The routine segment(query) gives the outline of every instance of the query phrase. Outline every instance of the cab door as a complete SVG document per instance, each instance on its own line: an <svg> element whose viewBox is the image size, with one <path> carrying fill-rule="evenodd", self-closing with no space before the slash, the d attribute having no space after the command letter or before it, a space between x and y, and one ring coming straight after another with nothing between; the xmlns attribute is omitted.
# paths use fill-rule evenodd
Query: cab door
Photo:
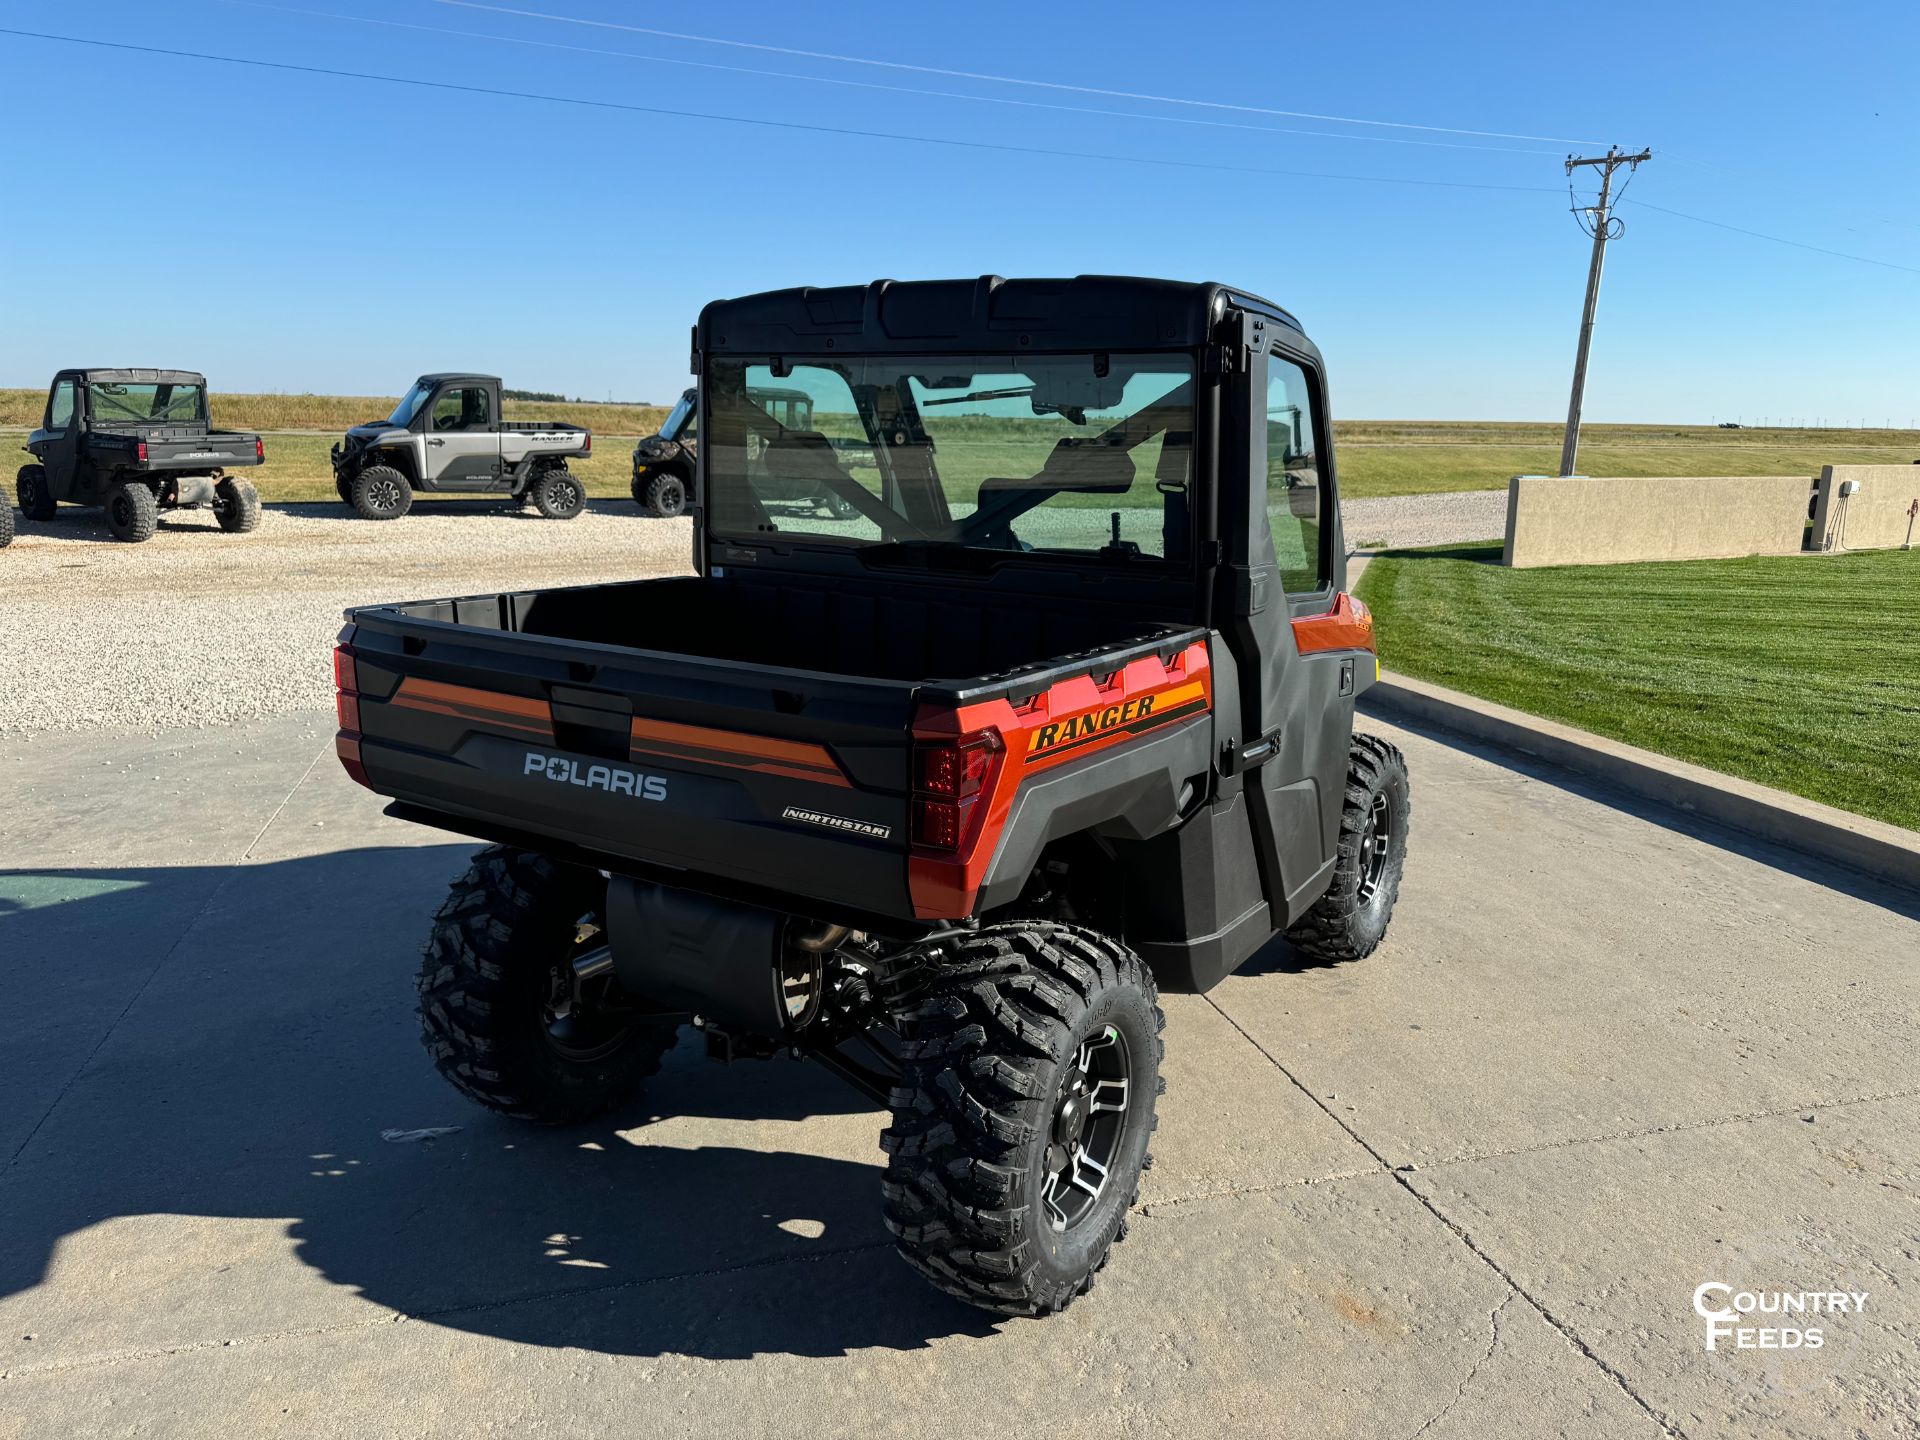
<svg viewBox="0 0 1920 1440"><path fill-rule="evenodd" d="M1290 922L1318 896L1333 865L1360 665L1372 666L1371 653L1301 652L1293 621L1331 611L1344 578L1326 391L1318 354L1299 332L1259 314L1242 314L1227 321L1235 359L1223 388L1218 519L1228 588L1214 610L1235 661L1240 703L1238 736L1223 768L1222 793L1244 789L1266 892L1278 928Z"/></svg>
<svg viewBox="0 0 1920 1440"><path fill-rule="evenodd" d="M477 382L460 382L441 387L428 405L425 432L425 478L430 489L455 491L488 491L502 488L501 442L492 387Z"/></svg>
<svg viewBox="0 0 1920 1440"><path fill-rule="evenodd" d="M43 421L44 438L42 452L49 494L56 500L71 501L82 499L77 479L85 432L84 395L78 376L62 375L56 378L51 388Z"/></svg>

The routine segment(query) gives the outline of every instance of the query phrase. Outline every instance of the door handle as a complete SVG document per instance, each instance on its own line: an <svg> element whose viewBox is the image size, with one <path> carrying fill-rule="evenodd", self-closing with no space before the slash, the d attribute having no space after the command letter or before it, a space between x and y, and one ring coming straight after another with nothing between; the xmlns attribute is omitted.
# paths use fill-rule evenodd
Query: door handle
<svg viewBox="0 0 1920 1440"><path fill-rule="evenodd" d="M1281 731L1277 730L1246 744L1231 743L1225 747L1221 759L1220 770L1223 775L1232 776L1257 768L1273 758L1278 752Z"/></svg>
<svg viewBox="0 0 1920 1440"><path fill-rule="evenodd" d="M427 441L429 445L437 447L443 446L446 442L440 438L431 438Z"/></svg>

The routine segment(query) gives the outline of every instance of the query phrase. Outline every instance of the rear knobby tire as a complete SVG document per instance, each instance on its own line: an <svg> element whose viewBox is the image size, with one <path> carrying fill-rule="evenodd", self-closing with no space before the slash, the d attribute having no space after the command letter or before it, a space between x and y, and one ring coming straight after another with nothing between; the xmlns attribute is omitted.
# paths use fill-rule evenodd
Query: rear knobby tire
<svg viewBox="0 0 1920 1440"><path fill-rule="evenodd" d="M495 845L479 852L436 915L418 981L423 1043L443 1076L471 1100L515 1118L547 1124L573 1123L606 1112L634 1094L676 1042L677 1026L628 1012L624 1021L616 1017L572 1049L557 1039L550 1013L556 974L569 974L581 918L601 914L606 882L594 871L564 866L540 854Z"/></svg>
<svg viewBox="0 0 1920 1440"><path fill-rule="evenodd" d="M555 466L545 470L533 480L530 491L535 507L542 516L551 519L571 519L580 514L585 505L584 486L564 467Z"/></svg>
<svg viewBox="0 0 1920 1440"><path fill-rule="evenodd" d="M57 504L49 489L44 466L37 464L21 466L17 473L16 494L21 511L26 519L38 522L52 521L55 517Z"/></svg>
<svg viewBox="0 0 1920 1440"><path fill-rule="evenodd" d="M885 1219L903 1257L939 1288L978 1307L1010 1315L1041 1315L1058 1311L1087 1290L1125 1230L1157 1119L1163 1023L1151 974L1125 945L1089 930L1041 922L989 926L945 945L939 975L902 1024L903 1075L891 1098L892 1122L881 1143L890 1156L883 1184ZM1074 1101L1078 1077L1101 1073L1125 1075L1121 1112L1085 1116L1085 1101ZM1073 1175L1090 1177L1062 1135L1107 1156L1106 1175L1096 1194L1054 1181L1064 1161ZM1115 1098L1109 1078L1080 1093Z"/></svg>
<svg viewBox="0 0 1920 1440"><path fill-rule="evenodd" d="M249 533L258 527L261 517L261 505L257 490L251 482L237 477L227 477L216 485L215 515L221 530L231 533Z"/></svg>
<svg viewBox="0 0 1920 1440"><path fill-rule="evenodd" d="M1317 959L1335 964L1366 957L1384 940L1397 897L1405 860L1410 812L1409 785L1405 759L1395 746L1372 736L1356 733L1353 737L1333 881L1322 896L1285 934L1294 947Z"/></svg>
<svg viewBox="0 0 1920 1440"><path fill-rule="evenodd" d="M108 529L115 540L125 543L141 543L150 539L158 529L158 502L154 491L145 484L137 482L115 483L108 491L103 506Z"/></svg>
<svg viewBox="0 0 1920 1440"><path fill-rule="evenodd" d="M643 502L646 513L654 518L674 518L684 513L687 503L687 490L685 481L678 474L662 473L651 477L646 486Z"/></svg>
<svg viewBox="0 0 1920 1440"><path fill-rule="evenodd" d="M10 545L14 537L15 527L12 504L0 499L0 549Z"/></svg>
<svg viewBox="0 0 1920 1440"><path fill-rule="evenodd" d="M348 501L358 515L369 520L394 520L408 513L413 502L413 493L406 476L392 466L374 465L360 470L348 484Z"/></svg>

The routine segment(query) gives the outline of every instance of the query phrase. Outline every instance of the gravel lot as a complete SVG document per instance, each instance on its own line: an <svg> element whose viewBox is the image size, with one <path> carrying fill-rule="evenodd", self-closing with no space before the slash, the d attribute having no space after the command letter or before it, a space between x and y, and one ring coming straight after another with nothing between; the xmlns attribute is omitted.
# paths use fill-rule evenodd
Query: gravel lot
<svg viewBox="0 0 1920 1440"><path fill-rule="evenodd" d="M17 540L0 557L0 596L9 617L0 630L0 733L107 729L150 734L181 727L214 726L331 703L329 648L347 605L687 572L691 543L688 521L646 520L626 501L602 500L573 522L551 522L526 513L503 513L497 502L427 502L391 525L363 522L330 505L269 506L260 530L247 537L224 536L203 511L166 518L156 539L136 547L111 542L95 511L63 508L54 524L21 524ZM1351 545L1420 545L1497 537L1504 529L1505 494L1486 492L1349 501L1344 508Z"/></svg>
<svg viewBox="0 0 1920 1440"><path fill-rule="evenodd" d="M0 733L108 729L137 733L206 726L331 704L330 647L347 605L685 572L690 569L690 524L642 518L629 502L603 501L569 523L503 512L497 502L425 502L401 521L363 522L330 505L269 507L259 530L245 537L221 534L209 513L188 511L164 520L156 538L137 547L114 543L93 511L63 508L52 524L22 523L14 545L0 553L0 598L8 619L0 628Z"/></svg>
<svg viewBox="0 0 1920 1440"><path fill-rule="evenodd" d="M1342 503L1345 541L1350 548L1372 549L1451 544L1504 537L1508 494L1504 489L1348 500Z"/></svg>

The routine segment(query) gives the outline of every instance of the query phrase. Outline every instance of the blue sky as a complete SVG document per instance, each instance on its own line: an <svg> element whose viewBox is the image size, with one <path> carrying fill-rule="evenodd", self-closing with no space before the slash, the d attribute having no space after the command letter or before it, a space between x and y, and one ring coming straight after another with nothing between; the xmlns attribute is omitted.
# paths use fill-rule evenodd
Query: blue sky
<svg viewBox="0 0 1920 1440"><path fill-rule="evenodd" d="M629 0L505 0L592 26L434 0L9 1L0 27L638 106L1043 150L1040 155L783 129L269 70L0 36L12 219L0 232L0 384L38 385L65 363L167 364L205 369L218 389L396 393L431 368L494 368L516 385L603 398L666 400L684 386L688 328L705 299L775 286L953 275L1112 272L1220 279L1264 293L1297 312L1329 358L1336 414L1354 417L1562 418L1587 252L1568 210L1561 156L1612 142L1655 149L1626 198L1886 263L1832 259L1625 203L1626 236L1610 249L1586 413L1590 420L1802 419L1904 425L1920 414L1920 99L1912 82L1920 9L1909 3L1573 6L1034 3L684 6ZM1246 107L1209 108L649 36L622 25L950 71ZM1398 122L1405 129L1283 117L1278 110ZM1072 158L1090 151L1177 164ZM1522 189L1382 183L1392 178Z"/></svg>

